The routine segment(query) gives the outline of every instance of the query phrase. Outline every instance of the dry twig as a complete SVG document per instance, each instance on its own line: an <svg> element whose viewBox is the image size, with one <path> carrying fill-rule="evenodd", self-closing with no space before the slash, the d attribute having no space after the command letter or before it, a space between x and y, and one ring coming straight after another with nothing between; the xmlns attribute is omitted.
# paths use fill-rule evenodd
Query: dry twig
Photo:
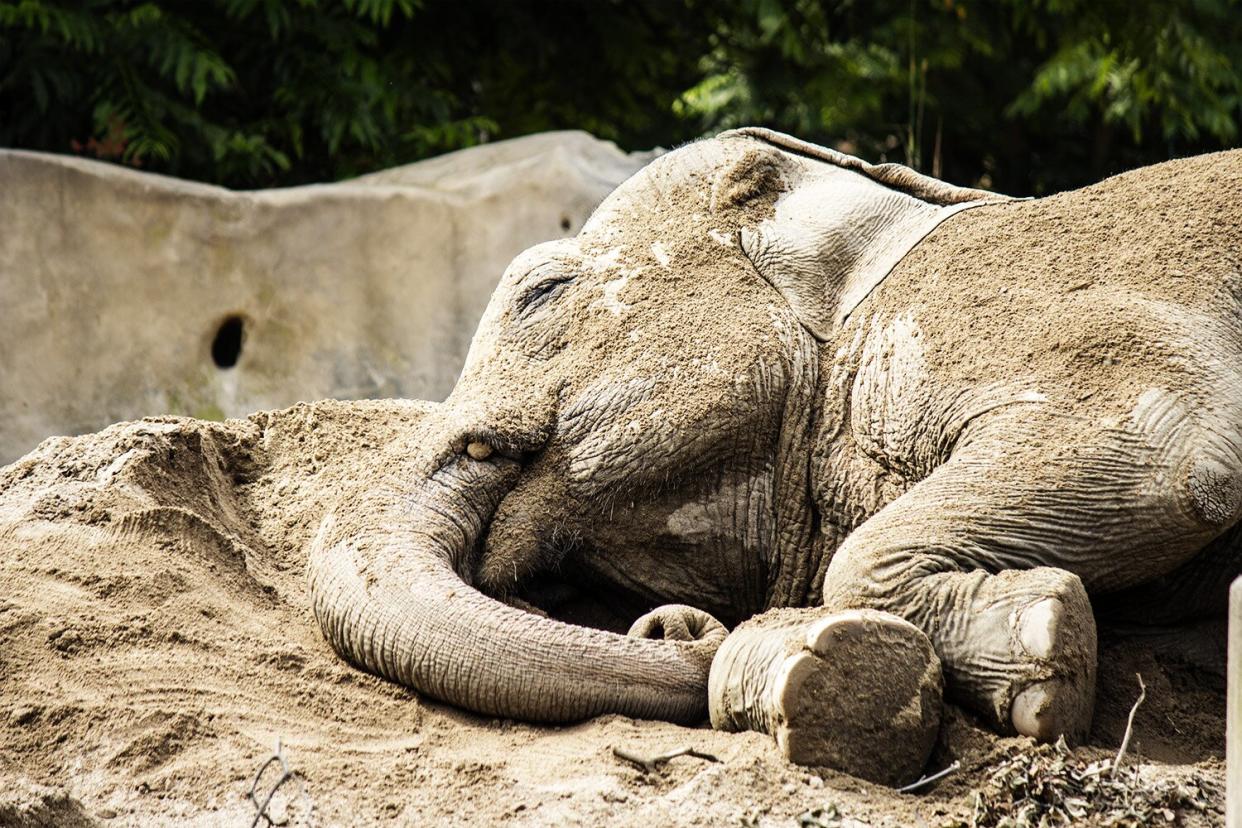
<svg viewBox="0 0 1242 828"><path fill-rule="evenodd" d="M711 754L699 751L691 747L680 748L649 758L642 757L618 747L613 747L612 751L615 757L624 761L632 763L647 773L654 772L658 765L666 763L672 759L682 756L689 756L718 764L719 758Z"/></svg>
<svg viewBox="0 0 1242 828"><path fill-rule="evenodd" d="M250 828L257 828L262 820L269 826L281 826L287 823L287 819L276 820L267 812L277 791L290 779L296 779L300 788L294 799L306 795L305 779L299 771L291 770L283 753L281 739L277 737L273 754L262 764L256 773L249 792L249 797L257 811ZM279 765L281 773L260 804L257 794L259 783L266 770L275 763Z"/></svg>
<svg viewBox="0 0 1242 828"><path fill-rule="evenodd" d="M953 763L940 771L930 775L925 776L916 781L898 789L897 793L908 793L938 780L952 774L960 769L961 765L960 761L954 761Z"/></svg>
<svg viewBox="0 0 1242 828"><path fill-rule="evenodd" d="M1137 710L1145 699L1146 689L1141 674L1135 673L1140 687L1140 693L1138 698L1129 713L1127 724L1121 744L1111 770L1111 777L1115 779L1120 769L1122 760L1127 750L1132 734L1134 720Z"/></svg>

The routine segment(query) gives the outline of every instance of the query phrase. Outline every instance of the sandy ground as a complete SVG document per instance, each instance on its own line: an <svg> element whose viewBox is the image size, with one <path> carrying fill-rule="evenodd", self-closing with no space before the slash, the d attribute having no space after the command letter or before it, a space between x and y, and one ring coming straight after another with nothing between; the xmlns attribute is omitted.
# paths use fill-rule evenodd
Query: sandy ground
<svg viewBox="0 0 1242 828"><path fill-rule="evenodd" d="M832 771L787 765L767 737L608 717L561 729L485 719L430 703L340 662L321 637L307 600L304 548L324 515L369 482L402 445L426 404L398 402L324 402L222 423L161 419L117 425L95 435L52 439L0 473L0 825L249 825L257 813L248 796L253 777L280 738L288 764L304 779L281 788L272 811L296 824L492 825L996 825L997 776L1032 756L1058 767L1061 781L1115 755L1142 677L1148 691L1136 717L1124 776L1138 772L1142 790L1179 785L1187 794L1146 816L1076 817L1076 824L1222 824L1224 723L1223 634L1218 625L1162 634L1102 629L1096 722L1089 743L1066 758L1024 740L995 737L950 706L929 771L960 762L960 770L916 794L900 794ZM948 271L978 294L971 317L956 324L962 345L943 349L949 374L1003 376L1013 367L989 361L1035 352L1075 365L1122 364L1128 372L1158 364L1143 348L1158 336L1130 336L1093 297L1094 285L1141 294L1157 283L1170 300L1211 310L1238 297L1241 152L1165 164L1041 202L968 212L917 247L877 295L915 293L921 313L959 320L924 274ZM614 747L649 757L677 747L692 747L719 760L681 757L648 772L613 756ZM1061 319L1104 334L1067 348L1058 343ZM1031 248L1040 268L1011 268L1014 244ZM1033 285L1049 278L1065 283L1054 307ZM983 331L998 345L985 351L971 344ZM1010 280L996 299L996 273Z"/></svg>
<svg viewBox="0 0 1242 828"><path fill-rule="evenodd" d="M306 600L303 549L322 516L352 486L361 485L384 451L400 450L400 435L424 404L324 402L222 423L164 419L117 425L96 435L50 439L0 476L0 825L249 825L257 812L248 798L252 778L280 738L289 764L306 782L281 787L272 810L295 824L524 825L792 825L802 824L895 826L971 824L976 792L1007 754L1032 750L1029 740L994 737L950 706L930 771L960 759L962 770L918 794L904 795L828 770L785 764L767 737L611 717L556 729L482 718L431 703L340 662L321 637ZM1129 759L1146 779L1182 781L1206 796L1207 808L1171 811L1178 824L1220 824L1223 774L1224 682L1213 657L1221 652L1220 630L1208 627L1193 639L1103 635L1098 715L1091 743L1073 754L1088 761L1115 753L1142 673L1149 691L1137 715ZM614 757L613 747L648 756L684 745L715 755L719 762L681 756L649 773Z"/></svg>

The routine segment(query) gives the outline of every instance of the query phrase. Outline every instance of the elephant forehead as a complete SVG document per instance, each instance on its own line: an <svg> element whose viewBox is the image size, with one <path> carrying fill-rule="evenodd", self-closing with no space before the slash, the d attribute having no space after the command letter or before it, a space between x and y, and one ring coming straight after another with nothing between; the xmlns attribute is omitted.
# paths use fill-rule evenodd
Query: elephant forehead
<svg viewBox="0 0 1242 828"><path fill-rule="evenodd" d="M674 227L683 233L698 225L736 216L739 206L770 212L775 193L768 199L734 201L723 196L737 191L746 192L748 186L773 190L770 160L783 156L762 142L751 138L732 137L706 139L687 145L657 158L621 185L608 196L584 226L580 238L597 238L606 244L613 243L619 234L619 227L631 228L643 224L652 229Z"/></svg>
<svg viewBox="0 0 1242 828"><path fill-rule="evenodd" d="M602 296L598 303L615 316L620 316L631 307L620 299L620 294L629 282L630 273L623 273L616 278L601 285Z"/></svg>

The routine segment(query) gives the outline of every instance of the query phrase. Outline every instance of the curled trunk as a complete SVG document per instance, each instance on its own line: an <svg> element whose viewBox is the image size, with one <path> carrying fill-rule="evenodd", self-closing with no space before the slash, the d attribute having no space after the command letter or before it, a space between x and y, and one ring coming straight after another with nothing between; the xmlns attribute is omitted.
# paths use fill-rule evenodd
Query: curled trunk
<svg viewBox="0 0 1242 828"><path fill-rule="evenodd" d="M477 462L461 458L432 475L411 495L373 498L365 522L348 521L363 528L337 529L346 519L327 518L310 550L308 572L313 609L325 636L340 655L358 666L441 700L479 713L537 721L571 721L606 713L689 722L705 717L707 673L723 629L697 641L655 640L621 635L559 622L510 607L475 590L464 578L471 555L493 511L514 480L516 469L507 461Z"/></svg>

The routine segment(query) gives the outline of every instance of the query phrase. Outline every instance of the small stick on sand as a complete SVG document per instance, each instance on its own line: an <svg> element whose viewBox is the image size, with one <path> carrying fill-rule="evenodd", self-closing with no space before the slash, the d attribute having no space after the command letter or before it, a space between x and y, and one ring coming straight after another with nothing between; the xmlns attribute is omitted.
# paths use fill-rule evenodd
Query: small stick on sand
<svg viewBox="0 0 1242 828"><path fill-rule="evenodd" d="M617 747L613 747L612 751L615 757L624 761L630 762L648 773L654 772L658 765L666 763L672 759L682 756L689 756L715 763L720 761L718 757L689 747L680 748L649 758L644 758Z"/></svg>
<svg viewBox="0 0 1242 828"><path fill-rule="evenodd" d="M269 826L282 826L288 824L288 817L276 821L267 811L276 793L284 783L295 778L301 787L298 796L306 795L305 780L300 771L291 770L283 753L281 737L277 737L273 753L260 767L255 776L248 796L256 808L256 813L250 828L256 828L262 819ZM261 804L257 796L258 785L266 770L275 763L280 768L280 775Z"/></svg>
<svg viewBox="0 0 1242 828"><path fill-rule="evenodd" d="M1140 694L1130 711L1125 732L1118 752L1113 764L1110 776L1115 779L1120 768L1122 760L1127 750L1131 738L1134 720L1137 710L1145 699L1146 691L1145 685L1140 674L1136 673L1140 689Z"/></svg>
<svg viewBox="0 0 1242 828"><path fill-rule="evenodd" d="M918 780L903 787L897 789L897 793L908 793L947 776L959 770L961 766L960 761L954 761L953 763L940 771L936 773L923 777Z"/></svg>

